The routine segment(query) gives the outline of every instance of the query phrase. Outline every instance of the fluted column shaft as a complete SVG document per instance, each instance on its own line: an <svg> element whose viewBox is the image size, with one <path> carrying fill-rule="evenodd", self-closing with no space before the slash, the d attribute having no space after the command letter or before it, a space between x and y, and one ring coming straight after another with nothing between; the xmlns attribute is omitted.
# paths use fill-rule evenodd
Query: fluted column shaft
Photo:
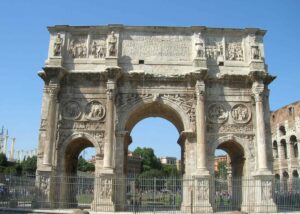
<svg viewBox="0 0 300 214"><path fill-rule="evenodd" d="M107 104L106 127L106 139L104 145L104 158L103 167L106 169L111 169L113 168L112 164L113 146L114 123L114 119L115 91L115 84L116 84L114 80L108 80L107 85Z"/></svg>
<svg viewBox="0 0 300 214"><path fill-rule="evenodd" d="M252 90L254 95L255 100L256 116L256 140L258 152L257 151L258 157L258 170L261 171L268 171L267 158L267 151L265 131L266 131L265 127L264 114L263 101L264 89L264 85L262 82L256 81L253 84Z"/></svg>
<svg viewBox="0 0 300 214"><path fill-rule="evenodd" d="M206 158L207 160L206 153L206 131L205 110L205 85L204 81L202 81L198 80L196 84L196 94L197 98L196 107L196 123L197 143L197 169L201 171L207 171L206 164Z"/></svg>
<svg viewBox="0 0 300 214"><path fill-rule="evenodd" d="M46 117L47 118L41 119L45 121L43 125L46 131L46 135L44 143L44 147L43 154L44 152L43 159L43 164L46 165L52 165L52 157L55 135L54 137L56 123L56 119L57 99L57 95L60 88L59 84L55 84L51 85L45 86L44 91L44 99L43 103L46 107L48 103L47 115L46 113ZM44 102L47 101L46 103Z"/></svg>

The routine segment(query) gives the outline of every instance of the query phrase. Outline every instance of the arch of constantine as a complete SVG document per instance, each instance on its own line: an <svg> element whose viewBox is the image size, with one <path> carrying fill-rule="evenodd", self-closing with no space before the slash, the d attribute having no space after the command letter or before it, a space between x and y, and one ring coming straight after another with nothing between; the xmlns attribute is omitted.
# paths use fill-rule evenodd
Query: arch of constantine
<svg viewBox="0 0 300 214"><path fill-rule="evenodd" d="M240 191L240 209L250 212L264 212L277 210L272 198L272 154L268 95L268 86L275 77L269 75L265 62L263 38L265 34L264 30L251 28L241 29L233 29L198 27L152 27L109 25L107 26L57 26L49 27L50 37L49 51L45 66L39 75L45 83L43 94L42 112L39 138L37 175L42 177L47 184L44 189L51 203L58 207L64 206L62 202L69 200L66 192L72 187L56 185L49 178L76 175L76 169L78 156L82 150L88 147L94 147L96 151L96 163L95 176L101 178L95 181L94 198L92 209L101 211L105 210L112 211L126 210L125 201L125 184L114 185L115 178L126 177L127 171L126 161L128 146L131 142L131 131L138 122L149 117L162 117L174 124L180 135L177 143L181 146L183 178L194 178L193 184L183 185L181 211L190 212L191 200L195 204L199 204L194 211L207 213L214 212L210 179L214 174L214 154L216 149L223 149L229 154L232 168L232 177L252 178L256 188L252 190L243 187ZM190 196L192 186L194 197Z"/></svg>

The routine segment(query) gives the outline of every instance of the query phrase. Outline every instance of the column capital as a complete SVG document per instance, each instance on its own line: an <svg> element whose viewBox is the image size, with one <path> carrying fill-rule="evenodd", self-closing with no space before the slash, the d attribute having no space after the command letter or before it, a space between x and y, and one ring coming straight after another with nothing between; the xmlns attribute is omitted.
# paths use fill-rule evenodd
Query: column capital
<svg viewBox="0 0 300 214"><path fill-rule="evenodd" d="M263 100L263 95L265 91L265 87L262 81L255 81L252 86L252 91L254 98L256 102L262 102Z"/></svg>
<svg viewBox="0 0 300 214"><path fill-rule="evenodd" d="M38 75L44 80L45 84L59 84L61 80L67 72L65 68L61 67L44 67L43 70L38 72Z"/></svg>
<svg viewBox="0 0 300 214"><path fill-rule="evenodd" d="M58 84L52 84L48 85L45 85L44 90L43 88L44 92L45 93L47 94L51 97L56 97L60 89L60 85Z"/></svg>
<svg viewBox="0 0 300 214"><path fill-rule="evenodd" d="M203 98L205 95L205 82L202 80L197 80L195 87L195 91L196 93L197 99L203 99Z"/></svg>

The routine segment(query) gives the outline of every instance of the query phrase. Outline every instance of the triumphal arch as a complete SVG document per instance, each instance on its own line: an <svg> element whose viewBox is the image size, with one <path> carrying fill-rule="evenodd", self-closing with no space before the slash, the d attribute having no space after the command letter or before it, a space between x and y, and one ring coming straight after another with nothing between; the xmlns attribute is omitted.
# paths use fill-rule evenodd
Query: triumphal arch
<svg viewBox="0 0 300 214"><path fill-rule="evenodd" d="M210 28L197 26L193 27L153 27L110 25L106 26L49 26L50 40L48 56L43 70L38 73L45 83L43 93L42 112L39 139L37 175L41 176L47 184L43 186L52 204L63 206L68 197L66 193L69 187L48 180L76 174L76 166L79 154L85 147L94 147L96 151L96 163L95 176L101 178L95 181L93 209L115 211L126 209L125 194L125 184L114 185L115 179L126 176L127 170L126 157L131 140L130 133L134 126L141 120L148 117L163 117L175 125L180 135L177 143L181 146L183 177L190 177L194 179L193 188L187 184L183 187L183 200L181 206L182 212L190 212L191 201L197 205L193 212L213 212L213 204L210 180L214 173L214 153L216 149L223 149L229 154L232 167L232 176L254 179L255 189L248 189L243 187L239 196L242 210L253 212L263 212L276 210L272 197L272 155L269 116L268 85L275 78L269 74L265 63L263 38L265 34L264 30L251 28L239 29ZM272 204L266 208L265 204Z"/></svg>

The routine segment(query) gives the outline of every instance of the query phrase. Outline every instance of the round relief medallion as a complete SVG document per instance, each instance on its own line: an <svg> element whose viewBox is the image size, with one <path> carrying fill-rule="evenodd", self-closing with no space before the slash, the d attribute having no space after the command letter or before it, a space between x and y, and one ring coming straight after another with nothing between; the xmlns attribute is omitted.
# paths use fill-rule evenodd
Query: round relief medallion
<svg viewBox="0 0 300 214"><path fill-rule="evenodd" d="M97 101L92 101L87 104L85 114L86 112L86 118L90 120L100 120L104 118L105 114L105 108L102 104L101 102Z"/></svg>
<svg viewBox="0 0 300 214"><path fill-rule="evenodd" d="M66 103L65 103L63 107L62 114L63 118L68 119L76 119L80 117L81 113L80 105L75 101L70 101Z"/></svg>
<svg viewBox="0 0 300 214"><path fill-rule="evenodd" d="M216 103L209 105L208 110L208 118L211 122L216 123L222 123L226 121L228 117L228 113L223 105Z"/></svg>
<svg viewBox="0 0 300 214"><path fill-rule="evenodd" d="M246 105L242 104L237 104L233 106L231 110L231 115L233 119L236 123L246 123L250 120L251 116L251 113L249 109Z"/></svg>

